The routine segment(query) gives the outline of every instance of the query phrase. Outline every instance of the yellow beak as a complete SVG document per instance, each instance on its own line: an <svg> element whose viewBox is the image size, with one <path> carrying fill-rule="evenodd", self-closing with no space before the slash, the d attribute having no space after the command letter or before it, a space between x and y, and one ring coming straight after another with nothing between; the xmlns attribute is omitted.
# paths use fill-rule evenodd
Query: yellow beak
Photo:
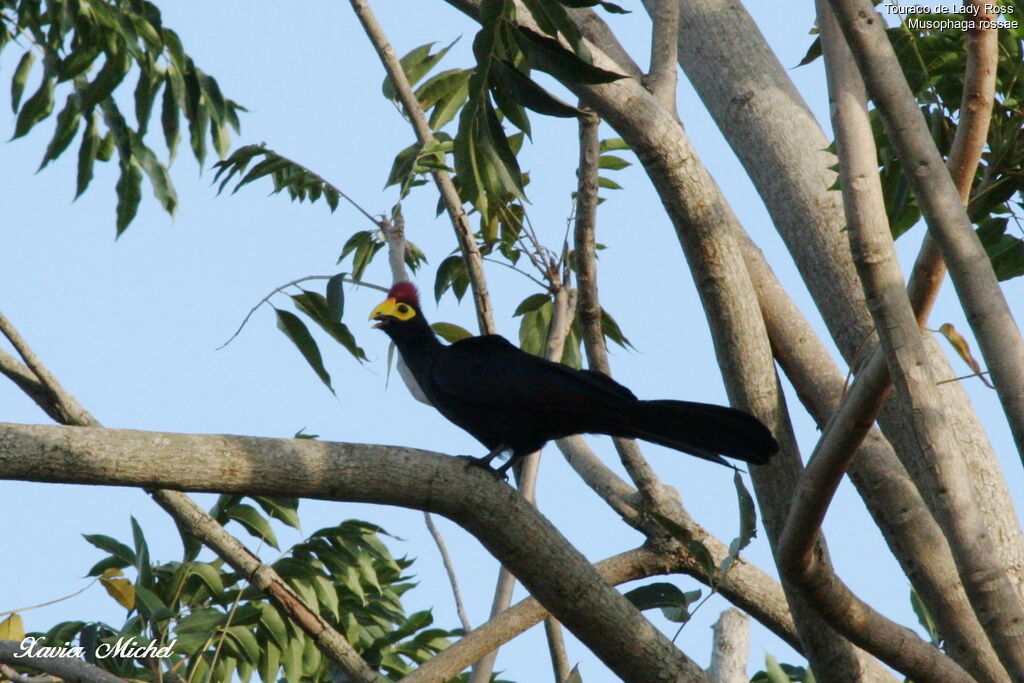
<svg viewBox="0 0 1024 683"><path fill-rule="evenodd" d="M383 326L383 318L387 317L391 317L395 318L399 317L397 307L398 304L396 298L388 298L377 306L370 314L368 319L381 321L372 327L379 328Z"/></svg>

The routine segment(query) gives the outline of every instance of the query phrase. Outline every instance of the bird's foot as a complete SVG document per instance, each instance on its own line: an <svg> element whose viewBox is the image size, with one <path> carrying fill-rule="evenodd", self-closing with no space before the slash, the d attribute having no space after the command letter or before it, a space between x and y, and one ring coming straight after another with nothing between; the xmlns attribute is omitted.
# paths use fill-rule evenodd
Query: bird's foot
<svg viewBox="0 0 1024 683"><path fill-rule="evenodd" d="M484 470L496 478L503 481L507 481L507 472L493 469L490 465L491 458L487 456L480 457L468 455L460 455L456 458L462 459L466 461L466 468L475 467Z"/></svg>
<svg viewBox="0 0 1024 683"><path fill-rule="evenodd" d="M500 480L507 481L508 477L507 471L511 465L514 459L512 449L502 444L491 450L487 455L480 457L470 456L466 455L457 457L467 460L467 467L473 466L481 468L487 471ZM508 461L500 467L496 469L491 467L491 462L496 458L504 454L508 456Z"/></svg>

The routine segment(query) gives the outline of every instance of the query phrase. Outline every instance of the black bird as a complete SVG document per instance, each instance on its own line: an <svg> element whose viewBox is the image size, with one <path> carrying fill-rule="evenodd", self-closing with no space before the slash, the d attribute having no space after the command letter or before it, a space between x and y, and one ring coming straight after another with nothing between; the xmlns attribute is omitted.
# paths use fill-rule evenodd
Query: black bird
<svg viewBox="0 0 1024 683"><path fill-rule="evenodd" d="M392 339L425 398L449 420L469 433L491 451L487 456L473 460L486 468L497 455L509 451L512 457L495 471L502 476L517 459L541 448L548 441L575 434L594 433L645 440L728 466L722 455L754 464L763 464L779 449L774 437L762 423L745 412L722 406L671 400L641 401L627 388L598 371L576 369L526 353L496 334L466 338L447 346L441 343L422 314L415 286L405 281L394 284L385 300L373 310L369 318Z"/></svg>

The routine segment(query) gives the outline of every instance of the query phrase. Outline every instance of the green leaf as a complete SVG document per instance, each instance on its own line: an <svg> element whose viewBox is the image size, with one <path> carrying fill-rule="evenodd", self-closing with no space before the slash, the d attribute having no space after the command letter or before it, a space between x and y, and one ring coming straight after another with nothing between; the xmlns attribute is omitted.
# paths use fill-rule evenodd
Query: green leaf
<svg viewBox="0 0 1024 683"><path fill-rule="evenodd" d="M267 514L293 528L300 529L300 522L297 510L299 499L297 498L276 496L253 496L253 498ZM305 438L313 438L308 436Z"/></svg>
<svg viewBox="0 0 1024 683"><path fill-rule="evenodd" d="M236 504L224 511L228 519L238 521L252 535L263 540L275 549L279 548L275 535L268 521L253 507L247 504Z"/></svg>
<svg viewBox="0 0 1024 683"><path fill-rule="evenodd" d="M581 110L565 102L551 94L517 69L514 65L502 60L495 59L491 62L492 72L499 87L519 104L541 114L566 118L576 117L581 114Z"/></svg>
<svg viewBox="0 0 1024 683"><path fill-rule="evenodd" d="M631 12L616 4L602 0L557 0L563 5L576 8L585 7L590 7L598 5L610 13L623 14L629 14Z"/></svg>
<svg viewBox="0 0 1024 683"><path fill-rule="evenodd" d="M550 304L551 300L550 295L543 293L536 293L525 298L514 311L513 316L519 316L529 312L537 310L546 304Z"/></svg>
<svg viewBox="0 0 1024 683"><path fill-rule="evenodd" d="M198 577L210 592L210 594L216 596L224 591L224 584L220 572L211 565L207 563L199 562L191 563L187 573Z"/></svg>
<svg viewBox="0 0 1024 683"><path fill-rule="evenodd" d="M911 586L910 598L913 610L918 619L919 623L928 635L931 643L937 647L940 645L942 639L935 621L926 603L920 597L916 590Z"/></svg>
<svg viewBox="0 0 1024 683"><path fill-rule="evenodd" d="M148 620L152 622L158 622L173 618L176 614L167 607L156 593L140 585L135 585L135 608Z"/></svg>
<svg viewBox="0 0 1024 683"><path fill-rule="evenodd" d="M36 58L35 53L31 50L27 50L19 61L15 69L11 87L11 96L12 112L17 113L28 77Z"/></svg>
<svg viewBox="0 0 1024 683"><path fill-rule="evenodd" d="M331 277L326 284L326 292L327 312L331 320L340 322L343 316L344 308L344 289L343 289L346 273L340 273Z"/></svg>
<svg viewBox="0 0 1024 683"><path fill-rule="evenodd" d="M611 170L620 170L628 167L632 165L631 162L625 160L617 156L606 154L599 156L598 163L599 168Z"/></svg>
<svg viewBox="0 0 1024 683"><path fill-rule="evenodd" d="M100 145L100 139L96 131L96 114L88 115L87 124L79 148L76 181L76 200L86 190L93 176L93 168L96 155Z"/></svg>
<svg viewBox="0 0 1024 683"><path fill-rule="evenodd" d="M575 55L585 63L592 63L592 57L580 31L563 6L560 2L550 2L546 0L522 0L537 21L539 26L550 35L556 37L560 33L572 47Z"/></svg>
<svg viewBox="0 0 1024 683"><path fill-rule="evenodd" d="M700 591L683 592L673 584L665 582L659 582L640 587L627 592L623 595L640 610L660 608L668 619L677 623L684 623L690 619L688 608L700 595Z"/></svg>
<svg viewBox="0 0 1024 683"><path fill-rule="evenodd" d="M595 67L564 48L558 41L541 35L528 29L520 28L516 35L520 47L525 54L531 67L545 72L564 82L592 85L612 82L627 76Z"/></svg>
<svg viewBox="0 0 1024 683"><path fill-rule="evenodd" d="M355 340L348 327L332 318L329 309L329 304L324 296L308 290L303 290L301 295L292 295L292 299L300 310L308 315L325 331L341 344L354 356L361 361L367 358L364 351L356 344Z"/></svg>
<svg viewBox="0 0 1024 683"><path fill-rule="evenodd" d="M68 97L64 107L57 117L54 134L46 150L38 171L42 169L52 160L57 158L67 147L74 138L78 130L81 117L81 113L78 107L76 94L72 93Z"/></svg>
<svg viewBox="0 0 1024 683"><path fill-rule="evenodd" d="M469 285L469 281L464 259L461 255L455 254L444 259L438 267L435 278L434 287L435 300L439 302L441 297L447 289L452 288L458 300L461 300Z"/></svg>
<svg viewBox="0 0 1024 683"><path fill-rule="evenodd" d="M277 326L292 342L300 352L310 366L325 385L334 393L330 376L323 364L323 360L318 346L305 325L297 316L290 312L275 308L277 316Z"/></svg>
<svg viewBox="0 0 1024 683"><path fill-rule="evenodd" d="M473 337L472 333L464 328L454 324L443 322L438 322L431 325L432 328L437 334L450 343L453 343L462 339Z"/></svg>
<svg viewBox="0 0 1024 683"><path fill-rule="evenodd" d="M126 563L127 566L136 564L136 554L132 549L120 542L108 536L96 534L92 535L87 535L83 534L83 538L92 545L104 551Z"/></svg>
<svg viewBox="0 0 1024 683"><path fill-rule="evenodd" d="M227 622L227 614L216 609L210 608L200 608L194 610L186 616L178 620L175 627L176 634L201 634L208 635L213 633L218 627Z"/></svg>
<svg viewBox="0 0 1024 683"><path fill-rule="evenodd" d="M11 139L17 139L28 133L34 125L46 118L52 112L54 104L54 92L55 80L51 77L46 77L32 96L25 102L18 115L15 126L15 132Z"/></svg>
<svg viewBox="0 0 1024 683"><path fill-rule="evenodd" d="M713 588L718 579L714 560L710 552L704 543L696 539L691 539L685 543L687 550L694 558L704 571L709 583Z"/></svg>
<svg viewBox="0 0 1024 683"><path fill-rule="evenodd" d="M102 575L107 569L122 569L133 564L118 557L110 556L98 562L87 572L86 576L97 576Z"/></svg>
<svg viewBox="0 0 1024 683"><path fill-rule="evenodd" d="M765 658L765 662L766 672L769 683L790 683L791 679L789 675L779 664L774 656L766 653Z"/></svg>
<svg viewBox="0 0 1024 683"><path fill-rule="evenodd" d="M180 140L180 128L178 104L178 97L171 74L175 67L169 66L162 97L161 118L161 124L169 156L168 163L172 163L175 157Z"/></svg>
<svg viewBox="0 0 1024 683"><path fill-rule="evenodd" d="M236 649L243 657L248 662L253 665L258 664L259 658L260 647L255 637L248 628L241 626L231 626L226 631L228 637L238 646Z"/></svg>
<svg viewBox="0 0 1024 683"><path fill-rule="evenodd" d="M109 98L128 72L131 66L130 54L124 49L106 53L104 65L93 80L80 91L81 97L80 105L83 112L88 112L100 102Z"/></svg>
<svg viewBox="0 0 1024 683"><path fill-rule="evenodd" d="M448 52L458 39L435 53L431 54L430 50L435 43L429 43L415 48L400 59L400 63L410 85L414 85L428 73ZM397 99L397 94L390 78L386 77L382 85L382 91L385 97L392 100Z"/></svg>
<svg viewBox="0 0 1024 683"><path fill-rule="evenodd" d="M283 649L287 646L288 634L285 620L273 605L265 602L260 604L260 618L259 622L279 649Z"/></svg>
<svg viewBox="0 0 1024 683"><path fill-rule="evenodd" d="M132 530L136 557L135 566L138 572L138 585L149 588L153 585L153 574L148 547L143 531L133 515L130 519Z"/></svg>
<svg viewBox="0 0 1024 683"><path fill-rule="evenodd" d="M739 549L747 547L756 534L757 515L753 499L743 482L742 477L737 470L733 477L738 499L740 521L739 544Z"/></svg>
<svg viewBox="0 0 1024 683"><path fill-rule="evenodd" d="M822 56L822 50L821 39L819 35L814 40L808 49L805 55L797 65L798 67L807 65Z"/></svg>
<svg viewBox="0 0 1024 683"><path fill-rule="evenodd" d="M121 173L115 188L117 197L116 216L116 233L119 237L135 217L141 198L141 185L142 175L136 163L122 161L120 168Z"/></svg>
<svg viewBox="0 0 1024 683"><path fill-rule="evenodd" d="M261 650L258 670L262 683L275 683L277 682L281 664L281 653L284 648L267 643Z"/></svg>

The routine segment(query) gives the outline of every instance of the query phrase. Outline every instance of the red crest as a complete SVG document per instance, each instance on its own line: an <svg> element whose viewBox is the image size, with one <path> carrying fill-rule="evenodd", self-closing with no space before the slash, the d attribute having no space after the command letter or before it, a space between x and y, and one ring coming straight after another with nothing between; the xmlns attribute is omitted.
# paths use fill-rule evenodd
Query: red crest
<svg viewBox="0 0 1024 683"><path fill-rule="evenodd" d="M414 285L408 281L399 281L392 286L388 293L388 298L393 298L398 301L418 307L419 303L418 291Z"/></svg>

